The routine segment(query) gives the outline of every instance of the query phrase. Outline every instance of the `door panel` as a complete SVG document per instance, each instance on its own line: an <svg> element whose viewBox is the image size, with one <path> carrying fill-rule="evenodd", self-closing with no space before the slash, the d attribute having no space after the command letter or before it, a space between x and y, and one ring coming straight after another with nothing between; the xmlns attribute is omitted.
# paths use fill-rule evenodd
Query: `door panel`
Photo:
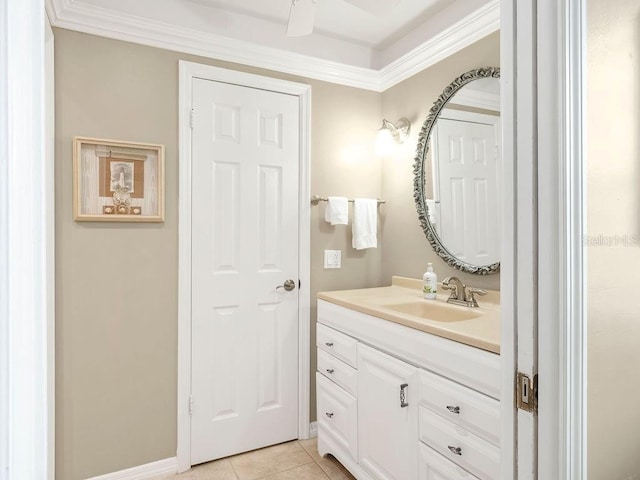
<svg viewBox="0 0 640 480"><path fill-rule="evenodd" d="M195 79L193 85L192 176L192 388L191 463L195 464L297 438L298 430L298 289L288 292L278 286L288 279L298 280L298 196L299 114L298 97L218 82Z"/></svg>
<svg viewBox="0 0 640 480"><path fill-rule="evenodd" d="M447 248L457 257L475 265L486 265L499 261L499 237L500 227L497 212L499 211L498 178L500 173L497 151L495 125L445 118L440 118L435 129L434 140L434 158L438 159L435 168L436 175L434 188L436 199L440 200L440 236Z"/></svg>

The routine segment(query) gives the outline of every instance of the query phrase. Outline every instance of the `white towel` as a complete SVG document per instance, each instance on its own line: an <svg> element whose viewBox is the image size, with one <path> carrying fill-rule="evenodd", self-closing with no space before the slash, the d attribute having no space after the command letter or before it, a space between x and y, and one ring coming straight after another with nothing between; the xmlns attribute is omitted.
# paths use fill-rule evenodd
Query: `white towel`
<svg viewBox="0 0 640 480"><path fill-rule="evenodd" d="M428 210L428 217L433 226L435 226L438 224L437 213L436 205L436 201L432 199L425 199Z"/></svg>
<svg viewBox="0 0 640 480"><path fill-rule="evenodd" d="M432 226L437 234L440 235L440 228L439 221L440 213L439 206L440 208L440 203L433 199L426 199L426 203L428 210L428 218Z"/></svg>
<svg viewBox="0 0 640 480"><path fill-rule="evenodd" d="M353 234L352 245L354 249L359 250L377 247L377 211L378 203L377 199L361 199L355 198L354 203L352 229Z"/></svg>
<svg viewBox="0 0 640 480"><path fill-rule="evenodd" d="M348 199L345 197L328 197L327 205L325 211L325 220L332 225L348 225Z"/></svg>

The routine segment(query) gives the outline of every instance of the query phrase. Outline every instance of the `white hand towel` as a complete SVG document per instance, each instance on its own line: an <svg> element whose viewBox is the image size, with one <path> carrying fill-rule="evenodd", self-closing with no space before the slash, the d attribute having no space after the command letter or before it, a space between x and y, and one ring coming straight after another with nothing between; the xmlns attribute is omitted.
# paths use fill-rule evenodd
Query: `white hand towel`
<svg viewBox="0 0 640 480"><path fill-rule="evenodd" d="M432 199L426 199L426 201L428 212L428 218L433 228L438 235L440 235L439 214L439 203Z"/></svg>
<svg viewBox="0 0 640 480"><path fill-rule="evenodd" d="M353 236L352 243L353 248L357 250L377 247L377 211L378 203L376 199L361 199L355 198L354 203L352 229Z"/></svg>
<svg viewBox="0 0 640 480"><path fill-rule="evenodd" d="M428 214L429 220L434 226L438 223L437 216L436 201L432 199L426 199L426 203L428 210Z"/></svg>
<svg viewBox="0 0 640 480"><path fill-rule="evenodd" d="M345 197L328 197L327 205L325 211L325 220L332 225L348 225L348 199Z"/></svg>

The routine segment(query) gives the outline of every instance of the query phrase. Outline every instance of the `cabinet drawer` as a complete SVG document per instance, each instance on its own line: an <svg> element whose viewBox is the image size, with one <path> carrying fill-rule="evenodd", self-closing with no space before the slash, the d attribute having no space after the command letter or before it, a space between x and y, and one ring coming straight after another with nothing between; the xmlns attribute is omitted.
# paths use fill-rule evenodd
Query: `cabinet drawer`
<svg viewBox="0 0 640 480"><path fill-rule="evenodd" d="M500 405L498 401L480 393L425 370L421 370L419 380L420 404L436 413L499 447L500 429Z"/></svg>
<svg viewBox="0 0 640 480"><path fill-rule="evenodd" d="M459 466L450 461L423 443L419 445L420 453L419 480L478 480L476 477Z"/></svg>
<svg viewBox="0 0 640 480"><path fill-rule="evenodd" d="M439 453L475 475L482 480L494 480L500 477L500 457L498 448L474 434L432 412L424 407L420 407L419 417L420 431L420 439Z"/></svg>
<svg viewBox="0 0 640 480"><path fill-rule="evenodd" d="M320 433L326 433L332 436L339 445L357 461L358 456L357 435L357 403L356 399L319 373L316 373L317 389L317 418Z"/></svg>
<svg viewBox="0 0 640 480"><path fill-rule="evenodd" d="M317 324L317 346L321 349L340 359L352 367L357 368L357 340L341 333L322 324Z"/></svg>
<svg viewBox="0 0 640 480"><path fill-rule="evenodd" d="M331 355L320 349L317 349L317 368L319 372L339 385L355 397L357 394L357 370Z"/></svg>

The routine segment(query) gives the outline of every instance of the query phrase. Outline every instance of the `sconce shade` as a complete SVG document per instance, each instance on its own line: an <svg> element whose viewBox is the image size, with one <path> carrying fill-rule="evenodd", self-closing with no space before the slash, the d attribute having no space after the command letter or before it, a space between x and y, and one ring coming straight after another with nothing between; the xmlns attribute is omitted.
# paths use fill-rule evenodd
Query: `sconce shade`
<svg viewBox="0 0 640 480"><path fill-rule="evenodd" d="M397 144L402 144L408 137L410 129L410 122L404 117L397 121L395 125L386 119L383 119L381 128L379 130L376 137L376 151L378 155L385 156L390 154L392 150L394 142Z"/></svg>
<svg viewBox="0 0 640 480"><path fill-rule="evenodd" d="M388 130L391 134L396 143L401 144L407 139L410 131L410 123L408 119L403 117L398 120L395 125L391 122L383 118L381 130Z"/></svg>

